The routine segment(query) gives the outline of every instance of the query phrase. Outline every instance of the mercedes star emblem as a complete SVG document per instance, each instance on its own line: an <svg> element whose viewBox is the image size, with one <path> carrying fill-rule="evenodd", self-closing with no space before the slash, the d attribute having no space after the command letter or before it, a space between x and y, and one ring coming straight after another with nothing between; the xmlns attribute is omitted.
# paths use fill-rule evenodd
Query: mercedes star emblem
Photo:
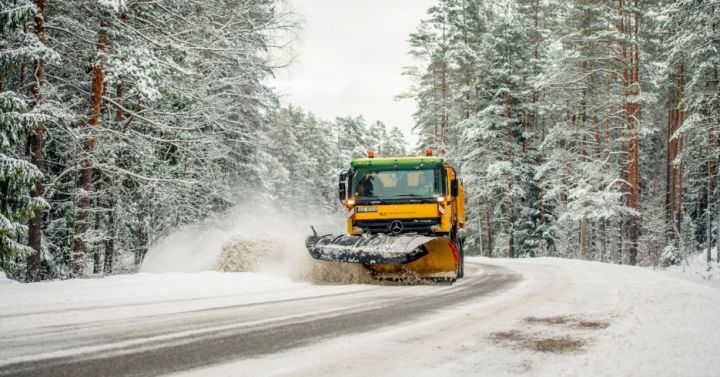
<svg viewBox="0 0 720 377"><path fill-rule="evenodd" d="M403 225L401 221L397 220L394 220L390 225L390 230L392 234L399 234L403 229Z"/></svg>

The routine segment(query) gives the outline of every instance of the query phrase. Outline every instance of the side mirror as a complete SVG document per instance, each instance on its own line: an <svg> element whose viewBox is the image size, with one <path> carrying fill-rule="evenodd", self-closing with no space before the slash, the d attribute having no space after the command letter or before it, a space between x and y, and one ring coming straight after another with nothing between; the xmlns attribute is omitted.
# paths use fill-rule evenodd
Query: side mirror
<svg viewBox="0 0 720 377"><path fill-rule="evenodd" d="M458 194L458 180L456 179L452 179L451 182L451 196L456 197Z"/></svg>
<svg viewBox="0 0 720 377"><path fill-rule="evenodd" d="M339 197L340 201L342 201L346 199L347 195L347 191L345 182L340 182L339 185Z"/></svg>
<svg viewBox="0 0 720 377"><path fill-rule="evenodd" d="M347 196L347 188L346 183L347 177L347 173L348 172L344 171L340 173L339 178L339 184L338 188L339 188L338 194L340 201L346 200Z"/></svg>

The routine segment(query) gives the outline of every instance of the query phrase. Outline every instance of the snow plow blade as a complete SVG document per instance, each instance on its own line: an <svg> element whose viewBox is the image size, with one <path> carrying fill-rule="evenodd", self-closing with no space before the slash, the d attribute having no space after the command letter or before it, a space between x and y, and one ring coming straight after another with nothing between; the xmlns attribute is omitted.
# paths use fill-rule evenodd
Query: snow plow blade
<svg viewBox="0 0 720 377"><path fill-rule="evenodd" d="M367 236L329 235L310 235L306 240L306 247L312 257L318 260L351 263L359 263L365 265L388 264L406 264L416 261L429 253L424 245L436 238L417 235L408 235L388 236L384 234L378 234Z"/></svg>
<svg viewBox="0 0 720 377"><path fill-rule="evenodd" d="M404 264L382 263L367 266L372 272L375 277L381 279L391 279L404 280L418 278L449 282L450 283L454 282L460 275L462 260L457 245L448 238L443 236L438 237L424 237L430 240L426 242L420 247L428 253L417 260Z"/></svg>
<svg viewBox="0 0 720 377"><path fill-rule="evenodd" d="M306 239L306 246L308 251L313 258L324 261L362 264L371 271L374 277L378 279L391 279L404 280L417 278L446 281L451 283L461 276L462 262L458 247L455 243L448 238L443 236L432 237L413 234L407 234L391 236L384 234L378 234L358 236L336 235L317 235L313 228L313 234Z"/></svg>

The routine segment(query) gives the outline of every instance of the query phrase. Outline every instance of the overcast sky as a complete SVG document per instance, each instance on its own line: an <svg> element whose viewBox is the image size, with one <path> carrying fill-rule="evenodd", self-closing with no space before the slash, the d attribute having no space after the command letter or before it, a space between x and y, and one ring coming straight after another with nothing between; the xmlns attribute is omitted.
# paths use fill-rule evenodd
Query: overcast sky
<svg viewBox="0 0 720 377"><path fill-rule="evenodd" d="M281 103L297 105L325 119L332 120L335 116L362 115L369 123L379 119L389 127L398 126L413 145L417 137L410 135L413 123L412 114L416 108L413 100L395 100L396 96L408 89L411 84L410 78L401 75L403 66L418 65L408 54L408 39L435 0L289 0L291 5L303 20L303 31L293 49L296 58L290 67L282 69L270 83L281 95Z"/></svg>

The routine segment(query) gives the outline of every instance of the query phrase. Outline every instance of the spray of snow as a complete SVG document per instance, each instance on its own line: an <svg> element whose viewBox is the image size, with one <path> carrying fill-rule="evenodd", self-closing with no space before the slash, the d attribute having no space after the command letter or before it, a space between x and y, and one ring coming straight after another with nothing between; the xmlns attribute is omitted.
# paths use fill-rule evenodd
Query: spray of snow
<svg viewBox="0 0 720 377"><path fill-rule="evenodd" d="M250 238L238 235L233 237L223 245L222 251L216 260L216 264L215 269L222 272L249 272L258 270L260 265L278 263L282 263L283 251L287 249L287 245L269 236L260 235Z"/></svg>
<svg viewBox="0 0 720 377"><path fill-rule="evenodd" d="M238 207L223 216L210 220L203 224L184 227L176 231L153 246L146 256L141 268L141 272L196 272L213 270L227 272L269 272L295 279L323 283L357 283L370 281L369 273L360 265L313 261L305 249L305 239L311 231L310 224L323 233L343 233L344 219L342 215L335 216L324 213L312 213L271 208Z"/></svg>

